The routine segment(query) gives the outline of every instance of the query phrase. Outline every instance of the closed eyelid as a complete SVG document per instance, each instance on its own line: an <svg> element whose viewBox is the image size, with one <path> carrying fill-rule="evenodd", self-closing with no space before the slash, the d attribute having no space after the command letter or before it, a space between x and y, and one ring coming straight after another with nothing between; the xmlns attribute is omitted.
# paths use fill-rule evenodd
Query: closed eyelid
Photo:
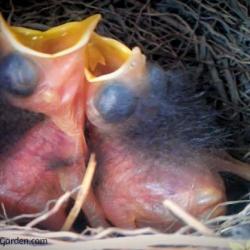
<svg viewBox="0 0 250 250"><path fill-rule="evenodd" d="M38 84L39 73L37 67L33 61L18 53L11 53L1 59L0 64L0 89L9 93L22 97L30 96L35 90Z"/></svg>
<svg viewBox="0 0 250 250"><path fill-rule="evenodd" d="M121 122L129 117L134 113L136 106L137 102L137 98L134 92L129 88L125 85L121 83L110 83L102 87L98 92L95 98L94 104L97 110L105 121L111 123Z"/></svg>

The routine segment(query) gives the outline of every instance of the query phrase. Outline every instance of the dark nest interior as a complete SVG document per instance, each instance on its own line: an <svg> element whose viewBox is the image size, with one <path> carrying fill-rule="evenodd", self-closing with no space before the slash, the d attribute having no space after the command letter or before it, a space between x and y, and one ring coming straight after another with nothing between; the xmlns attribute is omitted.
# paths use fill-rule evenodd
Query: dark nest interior
<svg viewBox="0 0 250 250"><path fill-rule="evenodd" d="M36 29L43 30L66 22L80 20L90 15L98 13L102 14L102 19L97 29L98 33L118 40L130 47L139 46L150 61L155 61L165 69L180 67L194 74L201 87L206 93L207 102L218 110L218 122L229 129L230 135L225 150L239 160L250 163L250 2L246 0L191 0L183 1L179 0L135 1L106 0L100 1L60 0L51 0L43 1L35 0L19 1L12 0L8 1L2 1L0 9L4 16L11 24ZM231 200L236 200L228 205L230 213L226 216L205 222L207 226L211 226L217 235L227 234L231 236L238 233L227 229L233 226L243 224L248 226L246 230L250 231L250 208L245 205L249 203L249 184L234 176L225 176L226 184L231 194ZM84 241L88 239L113 239L116 245L116 235L131 237L131 235L141 237L149 234L158 235L154 230L141 230L131 231L110 229L103 231L96 229L86 229L82 234L76 235L69 233L62 233L57 235L49 232L33 231L26 231L24 235L39 235L51 237L52 243L58 239L69 241ZM1 232L4 227L6 232L16 229L17 235L22 235L22 229L14 224L2 223ZM198 232L190 232L187 225L180 232L196 236ZM225 247L224 243L218 242L213 245ZM187 245L200 246L196 243L191 243L187 240ZM179 237L180 241L185 242L186 239ZM159 248L166 241L160 241ZM206 240L202 239L204 248Z"/></svg>

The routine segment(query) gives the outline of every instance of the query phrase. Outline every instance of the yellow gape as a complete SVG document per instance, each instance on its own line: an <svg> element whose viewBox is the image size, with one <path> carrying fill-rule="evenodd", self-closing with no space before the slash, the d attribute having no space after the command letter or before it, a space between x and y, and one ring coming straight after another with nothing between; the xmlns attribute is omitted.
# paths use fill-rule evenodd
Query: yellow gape
<svg viewBox="0 0 250 250"><path fill-rule="evenodd" d="M36 56L48 58L62 56L68 54L77 50L85 46L88 42L93 31L100 20L101 16L99 15L95 15L78 22L72 22L51 28L46 31L41 31L20 27L11 26L6 23L2 16L0 16L1 43L1 48L3 45L7 45L3 43L9 43L10 47L23 53L30 54Z"/></svg>

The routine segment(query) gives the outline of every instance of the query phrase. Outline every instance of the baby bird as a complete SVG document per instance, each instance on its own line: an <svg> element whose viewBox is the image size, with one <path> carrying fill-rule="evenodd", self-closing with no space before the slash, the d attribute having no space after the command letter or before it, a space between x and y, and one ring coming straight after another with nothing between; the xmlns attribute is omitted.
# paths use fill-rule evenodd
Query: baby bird
<svg viewBox="0 0 250 250"><path fill-rule="evenodd" d="M135 228L149 226L165 232L170 232L182 225L163 205L164 200L171 200L194 216L200 219L206 217L216 205L226 200L225 189L223 182L218 172L224 170L236 172L237 163L232 163L225 157L220 157L218 152L226 136L225 131L217 125L215 112L205 104L205 99L201 93L197 92L196 85L191 81L186 73L180 70L163 71L159 66L148 63L146 73L140 82L133 81L133 75L124 80L120 77L92 87L95 88L88 100L89 136L92 150L96 152L98 163L97 173L94 188L106 216L112 225L124 228ZM216 209L212 215L214 216L224 213L224 209ZM135 91L139 88L144 90L140 92Z"/></svg>

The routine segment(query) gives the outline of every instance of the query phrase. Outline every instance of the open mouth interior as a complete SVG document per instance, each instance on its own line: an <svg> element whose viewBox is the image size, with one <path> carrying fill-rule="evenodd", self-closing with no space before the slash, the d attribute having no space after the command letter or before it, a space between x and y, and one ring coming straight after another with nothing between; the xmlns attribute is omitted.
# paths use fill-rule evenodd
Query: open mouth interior
<svg viewBox="0 0 250 250"><path fill-rule="evenodd" d="M94 33L93 33L91 37L90 41L86 47L86 58L88 58L86 67L88 75L92 78L111 73L117 70L128 60L131 55L131 50L127 47L121 43L113 39L108 38L100 36Z"/></svg>
<svg viewBox="0 0 250 250"><path fill-rule="evenodd" d="M18 41L24 45L33 49L40 52L51 54L64 50L71 47L77 43L81 38L85 31L86 31L87 27L85 23L69 23L49 30L44 32L22 28L11 28L11 30L15 36Z"/></svg>
<svg viewBox="0 0 250 250"><path fill-rule="evenodd" d="M0 18L0 22L3 33L18 50L28 50L29 52L34 54L35 52L49 55L56 55L65 54L75 50L82 47L86 45L92 33L101 17L100 15L94 15L79 22L72 22L60 25L49 29L45 31L40 31L22 27L11 26L4 20L2 16Z"/></svg>

